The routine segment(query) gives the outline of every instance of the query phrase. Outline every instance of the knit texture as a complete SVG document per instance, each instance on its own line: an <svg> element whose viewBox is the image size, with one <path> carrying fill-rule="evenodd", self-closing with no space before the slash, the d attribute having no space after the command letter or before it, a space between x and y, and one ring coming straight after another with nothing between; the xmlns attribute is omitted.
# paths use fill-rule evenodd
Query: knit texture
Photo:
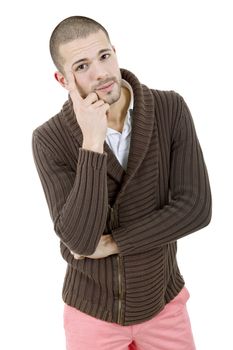
<svg viewBox="0 0 233 350"><path fill-rule="evenodd" d="M62 295L64 302L90 315L103 320L124 325L136 324L152 318L163 309L165 305L177 295L185 283L178 266L176 257L177 249L177 240L206 226L211 220L211 195L207 171L190 111L182 96L174 91L164 91L151 89L140 83L136 76L126 69L121 69L122 76L132 87L134 95L134 106L132 114L133 125L127 169L125 171L105 141L103 154L82 149L83 135L75 117L70 96L59 113L34 130L32 140L34 158L54 225L54 229L60 240L61 253L68 265L63 286ZM95 250L101 235L111 233L121 252L103 259L91 259L75 260L70 250L82 255L91 255Z"/></svg>

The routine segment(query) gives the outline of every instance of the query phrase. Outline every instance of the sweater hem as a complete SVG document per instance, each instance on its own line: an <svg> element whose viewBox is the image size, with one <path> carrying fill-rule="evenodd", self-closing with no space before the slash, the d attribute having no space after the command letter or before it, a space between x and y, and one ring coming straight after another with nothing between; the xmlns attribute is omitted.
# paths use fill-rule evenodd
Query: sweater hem
<svg viewBox="0 0 233 350"><path fill-rule="evenodd" d="M154 309L149 315L143 318L134 319L134 320L130 319L128 315L124 315L124 324L119 324L117 321L117 314L115 318L111 311L104 309L99 305L87 300L80 298L74 298L73 294L70 299L68 292L62 294L63 302L70 306L75 308L91 317L107 322L121 325L122 326L127 326L132 325L141 324L152 319L162 311L166 305L171 301L179 294L183 287L184 287L185 283L181 275L178 275L176 281L173 278L172 285L167 286L164 297L163 301L158 308Z"/></svg>

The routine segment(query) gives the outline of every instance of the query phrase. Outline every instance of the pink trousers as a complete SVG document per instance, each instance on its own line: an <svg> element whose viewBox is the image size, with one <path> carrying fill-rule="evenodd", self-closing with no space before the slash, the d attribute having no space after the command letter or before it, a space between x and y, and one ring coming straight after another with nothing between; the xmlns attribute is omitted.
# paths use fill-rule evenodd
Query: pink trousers
<svg viewBox="0 0 233 350"><path fill-rule="evenodd" d="M195 350L195 346L189 317L186 306L186 303L190 296L185 286L176 297L169 303L165 307L160 313L150 320L141 323L136 325L128 326L122 326L115 323L111 323L94 318L66 304L64 307L64 326L66 338L66 349L69 350Z"/></svg>

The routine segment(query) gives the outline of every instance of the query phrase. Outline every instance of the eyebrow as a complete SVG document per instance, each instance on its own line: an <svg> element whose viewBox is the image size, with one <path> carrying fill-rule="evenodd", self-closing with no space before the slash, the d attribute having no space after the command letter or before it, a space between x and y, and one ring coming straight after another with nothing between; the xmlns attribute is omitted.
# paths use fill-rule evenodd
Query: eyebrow
<svg viewBox="0 0 233 350"><path fill-rule="evenodd" d="M86 61L89 59L87 58L83 58L79 60L74 62L72 65L72 67L76 64L80 63L81 62ZM102 49L98 52L98 56L99 55L104 52L111 52L111 49Z"/></svg>

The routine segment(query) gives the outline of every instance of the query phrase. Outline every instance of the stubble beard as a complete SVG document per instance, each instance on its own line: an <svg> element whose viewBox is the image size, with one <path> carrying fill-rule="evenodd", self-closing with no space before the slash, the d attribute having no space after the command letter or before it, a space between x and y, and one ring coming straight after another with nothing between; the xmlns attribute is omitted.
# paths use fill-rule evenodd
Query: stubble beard
<svg viewBox="0 0 233 350"><path fill-rule="evenodd" d="M101 98L104 102L109 104L110 105L111 105L119 100L121 95L121 84L120 82L115 80L115 84L116 86L114 90L114 91L107 92L105 96L103 97L99 97L100 100Z"/></svg>

